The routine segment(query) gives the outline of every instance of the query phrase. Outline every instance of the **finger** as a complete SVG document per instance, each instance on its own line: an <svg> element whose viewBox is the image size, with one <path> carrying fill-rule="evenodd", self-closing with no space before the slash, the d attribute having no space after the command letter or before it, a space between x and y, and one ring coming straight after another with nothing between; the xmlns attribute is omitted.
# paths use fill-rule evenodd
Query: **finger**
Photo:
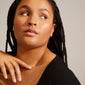
<svg viewBox="0 0 85 85"><path fill-rule="evenodd" d="M4 63L0 66L1 68L1 70L3 74L5 79L7 79L7 75L6 68L4 64Z"/></svg>
<svg viewBox="0 0 85 85"><path fill-rule="evenodd" d="M11 62L15 69L16 74L19 82L21 82L22 81L20 68L18 64L17 63L13 61L14 62Z"/></svg>
<svg viewBox="0 0 85 85"><path fill-rule="evenodd" d="M14 58L15 61L23 67L28 69L32 69L33 68L22 61L16 58Z"/></svg>
<svg viewBox="0 0 85 85"><path fill-rule="evenodd" d="M9 63L5 62L8 69L12 78L12 80L15 84L16 82L15 72L13 67L11 64L12 63Z"/></svg>

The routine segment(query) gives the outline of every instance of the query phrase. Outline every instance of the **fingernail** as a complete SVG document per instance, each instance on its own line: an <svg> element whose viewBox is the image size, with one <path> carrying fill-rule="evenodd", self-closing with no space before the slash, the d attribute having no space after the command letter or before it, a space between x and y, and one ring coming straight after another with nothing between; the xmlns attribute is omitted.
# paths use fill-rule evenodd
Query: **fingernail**
<svg viewBox="0 0 85 85"><path fill-rule="evenodd" d="M22 80L20 77L19 79L20 83Z"/></svg>
<svg viewBox="0 0 85 85"><path fill-rule="evenodd" d="M13 82L16 83L16 79L13 79Z"/></svg>
<svg viewBox="0 0 85 85"><path fill-rule="evenodd" d="M6 78L4 79L7 79L7 75L3 76Z"/></svg>
<svg viewBox="0 0 85 85"><path fill-rule="evenodd" d="M30 66L27 67L30 69L32 69L32 67Z"/></svg>

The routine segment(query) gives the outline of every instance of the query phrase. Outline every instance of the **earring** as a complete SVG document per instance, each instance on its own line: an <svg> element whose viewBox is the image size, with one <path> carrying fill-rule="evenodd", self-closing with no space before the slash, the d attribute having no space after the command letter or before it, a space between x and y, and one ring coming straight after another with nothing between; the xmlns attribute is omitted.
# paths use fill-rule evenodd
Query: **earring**
<svg viewBox="0 0 85 85"><path fill-rule="evenodd" d="M53 35L54 34L51 34L51 38Z"/></svg>
<svg viewBox="0 0 85 85"><path fill-rule="evenodd" d="M12 30L14 31L14 26Z"/></svg>

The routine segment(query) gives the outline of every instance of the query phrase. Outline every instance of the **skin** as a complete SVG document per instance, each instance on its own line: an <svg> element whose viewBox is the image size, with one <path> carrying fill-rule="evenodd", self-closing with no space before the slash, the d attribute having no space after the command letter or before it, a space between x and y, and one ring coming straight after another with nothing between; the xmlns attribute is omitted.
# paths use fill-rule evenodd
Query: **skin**
<svg viewBox="0 0 85 85"><path fill-rule="evenodd" d="M14 25L13 28L14 32L17 42L17 53L16 57L21 60L23 61L32 67L34 68L31 70L23 70L22 68L22 74L23 80L20 84L21 85L33 85L37 84L37 83L42 75L42 74L49 63L54 59L56 55L50 51L47 47L47 44L49 39L52 35L54 31L56 25L54 24L53 23L53 12L52 8L50 4L47 0L22 0L20 4L18 6L16 10L14 21ZM32 31L35 31L38 33L33 33ZM28 32L29 28L31 30L30 32ZM15 77L13 80L17 81L16 80ZM18 84L20 83L16 83L16 85L20 85ZM28 79L27 81L25 80ZM8 83L10 83L9 81Z"/></svg>
<svg viewBox="0 0 85 85"><path fill-rule="evenodd" d="M16 82L13 80L15 77L15 73L16 71L17 79L20 83L21 81L21 74L20 67L19 66L23 67L21 68L29 69L29 70L33 68L31 67L24 62L19 59L8 54L1 51L0 52L0 77L2 77L4 76L5 79L7 79L9 75L11 75L13 82ZM8 70L10 74L9 74L8 75L7 77L7 71L5 70ZM2 73L3 73L3 74L2 75ZM2 78L0 78L0 79L1 79Z"/></svg>
<svg viewBox="0 0 85 85"><path fill-rule="evenodd" d="M53 33L54 32L54 28L55 24L53 24L53 13L52 8L48 1L46 0L34 0L36 1L30 0L22 0L18 7L17 6L14 22L14 33L17 40L18 47L17 48L17 57L22 60L29 64L29 65L34 66L37 62L38 61L39 61L41 57L44 53L47 48L47 44L49 39ZM37 34L32 36L28 34L29 35L25 34L25 30L26 31L30 29L34 30L38 33ZM45 19L45 17L46 17L48 18ZM25 7L22 6L26 5L25 6ZM31 25L28 24L31 23ZM45 5L46 4L48 5ZM46 10L43 10L44 9ZM44 20L43 18L44 17ZM37 25L34 25L35 24Z"/></svg>
<svg viewBox="0 0 85 85"><path fill-rule="evenodd" d="M18 46L20 45L21 48L22 46L23 45L25 49L27 46L27 50L28 48L28 46L32 48L37 47L44 45L46 45L49 39L53 33L54 31L53 16L51 5L50 7L47 5L45 6L44 2L47 2L45 3L50 5L48 1L46 0L41 0L41 1L39 0L35 0L35 1L36 2L40 1L39 2L40 3L36 3L36 4L32 2L34 2L33 0L26 0L28 1L23 0L18 7L16 11L14 22L14 30L15 36L17 40ZM23 32L29 29L30 29L35 30L38 34L34 36L25 36L25 34ZM29 23L33 24L30 26L28 26ZM23 6L25 5L28 6L26 7L21 7ZM36 24L36 26L32 25L35 24ZM29 5L26 3L30 3ZM46 17L47 19L44 18ZM27 7L28 7L30 7L28 8ZM24 43L24 46L23 44Z"/></svg>

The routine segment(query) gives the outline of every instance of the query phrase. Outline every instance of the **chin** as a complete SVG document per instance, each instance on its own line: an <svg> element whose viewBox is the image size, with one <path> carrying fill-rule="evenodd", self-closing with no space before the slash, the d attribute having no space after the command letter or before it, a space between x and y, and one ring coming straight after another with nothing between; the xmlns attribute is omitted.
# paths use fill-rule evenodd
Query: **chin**
<svg viewBox="0 0 85 85"><path fill-rule="evenodd" d="M20 39L18 45L19 45L25 48L35 48L43 46L47 44L48 43L42 40L39 40L35 38L25 38L21 40Z"/></svg>
<svg viewBox="0 0 85 85"><path fill-rule="evenodd" d="M28 48L31 48L39 46L38 45L38 43L34 41L28 41L30 40L26 41L23 41L21 44L21 46Z"/></svg>

